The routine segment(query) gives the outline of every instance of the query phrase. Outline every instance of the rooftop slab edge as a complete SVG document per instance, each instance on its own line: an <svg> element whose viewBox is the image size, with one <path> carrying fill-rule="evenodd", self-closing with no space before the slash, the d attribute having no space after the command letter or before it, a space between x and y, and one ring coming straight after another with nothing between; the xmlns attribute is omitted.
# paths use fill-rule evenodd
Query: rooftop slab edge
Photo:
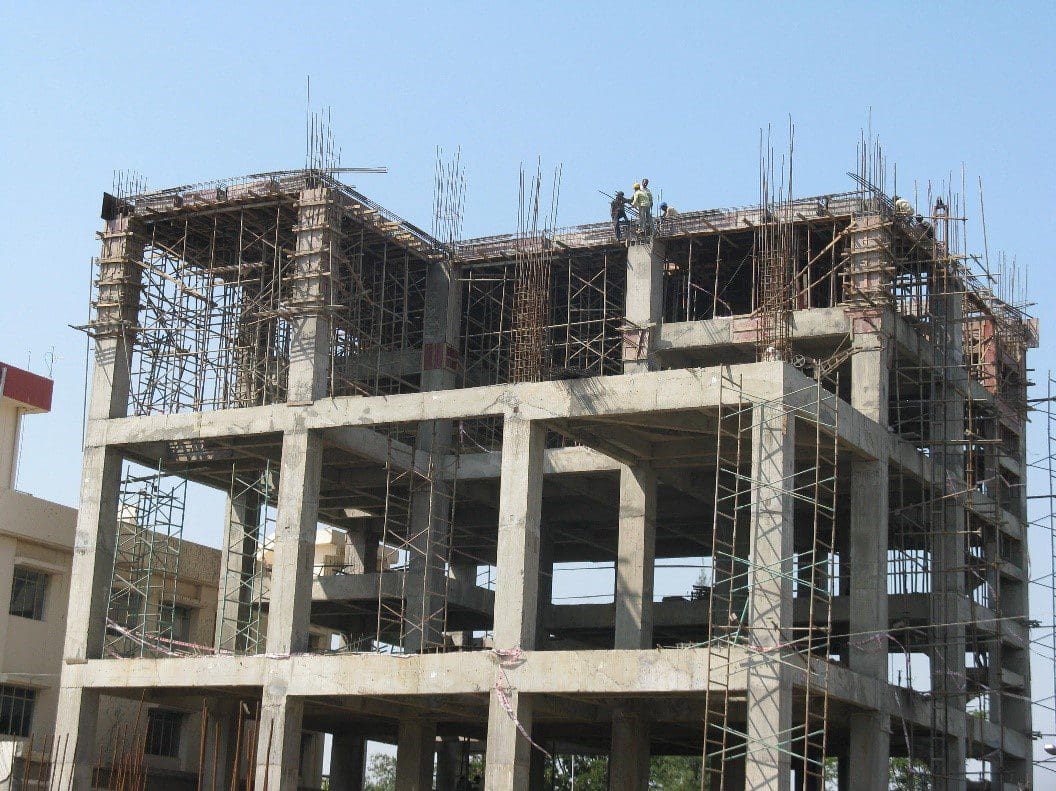
<svg viewBox="0 0 1056 791"><path fill-rule="evenodd" d="M54 382L50 379L0 361L0 398L9 399L17 403L25 412L49 412L51 408Z"/></svg>
<svg viewBox="0 0 1056 791"><path fill-rule="evenodd" d="M721 208L682 212L674 218L658 224L657 238L678 238L748 229L768 221L764 207L754 206ZM869 201L858 191L805 197L795 200L792 205L793 221L815 221L831 219L846 219L864 211ZM611 222L599 222L556 229L550 238L560 248L576 249L618 245L613 235ZM517 234L501 234L462 240L456 243L456 257L463 262L512 256L518 239Z"/></svg>

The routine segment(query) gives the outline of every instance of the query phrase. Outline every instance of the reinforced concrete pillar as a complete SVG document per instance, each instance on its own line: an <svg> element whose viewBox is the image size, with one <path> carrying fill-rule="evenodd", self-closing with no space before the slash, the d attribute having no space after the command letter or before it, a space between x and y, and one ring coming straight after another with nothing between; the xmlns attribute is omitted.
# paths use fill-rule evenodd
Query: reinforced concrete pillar
<svg viewBox="0 0 1056 791"><path fill-rule="evenodd" d="M888 626L889 620L887 586L888 511L888 461L885 457L875 461L853 459L851 464L850 567L850 617L849 662L851 670L877 680L886 687L888 679ZM878 711L857 711L850 716L849 739L855 762L856 787L868 791L887 791L888 786L891 728L889 712L882 709Z"/></svg>
<svg viewBox="0 0 1056 791"><path fill-rule="evenodd" d="M396 788L402 791L432 791L434 760L436 749L436 728L434 723L413 719L400 720L398 734Z"/></svg>
<svg viewBox="0 0 1056 791"><path fill-rule="evenodd" d="M657 368L653 356L657 329L663 318L663 282L665 253L663 243L655 239L631 243L628 248L625 312L625 321L622 350L625 374L651 370Z"/></svg>
<svg viewBox="0 0 1056 791"><path fill-rule="evenodd" d="M644 791L648 790L650 754L649 722L631 709L626 707L619 707L613 712L612 731L609 771L609 791Z"/></svg>
<svg viewBox="0 0 1056 791"><path fill-rule="evenodd" d="M501 652L517 649L531 650L535 647L539 577L540 517L543 479L542 468L545 432L542 426L510 414L504 421L501 470L494 628L494 642L503 663ZM487 791L526 791L529 787L529 754L532 747L521 732L532 733L532 702L516 689L505 687L492 690L489 707L485 783Z"/></svg>
<svg viewBox="0 0 1056 791"><path fill-rule="evenodd" d="M451 486L439 478L443 463L451 447L453 427L451 421L427 421L419 424L415 445L416 457L423 455L428 458L428 467L435 479L421 485L412 495L410 520L413 539L409 567L404 647L412 653L441 646L444 640L443 628L445 621L444 580L450 555ZM423 350L421 368L421 386L423 391L438 391L456 388L459 359L458 353L461 313L461 293L451 262L444 260L431 264L428 272L423 322Z"/></svg>
<svg viewBox="0 0 1056 791"><path fill-rule="evenodd" d="M888 679L888 639L889 617L887 576L889 533L889 486L888 459L885 455L875 461L855 459L851 461L849 538L846 544L849 585L849 665L852 670L886 684ZM889 384L892 361L892 340L889 329L890 319L885 311L864 307L852 318L854 354L851 358L851 404L862 415L886 427L889 420ZM849 731L850 751L855 761L855 787L868 791L886 791L889 783L890 717L886 711L857 711L850 716ZM883 272L881 250L874 250L866 258L874 262L864 276L875 279ZM879 231L875 229L867 236L873 241Z"/></svg>
<svg viewBox="0 0 1056 791"><path fill-rule="evenodd" d="M288 304L292 308L287 401L292 404L306 404L326 396L329 389L329 354L331 329L326 307L330 301L330 275L338 254L341 219L340 210L327 187L301 191L298 202L298 219L295 227L296 245L288 278Z"/></svg>
<svg viewBox="0 0 1056 791"><path fill-rule="evenodd" d="M345 547L345 557L346 573L353 574L359 574L374 573L378 571L379 539L375 529L364 527L354 527L348 529Z"/></svg>
<svg viewBox="0 0 1056 791"><path fill-rule="evenodd" d="M367 740L361 736L349 734L335 734L332 741L329 783L329 791L363 791L365 776L367 752Z"/></svg>
<svg viewBox="0 0 1056 791"><path fill-rule="evenodd" d="M260 725L256 750L255 787L272 791L297 791L300 784L300 759L303 713L303 699L286 695L288 679L277 675L266 683L263 690L260 714Z"/></svg>
<svg viewBox="0 0 1056 791"><path fill-rule="evenodd" d="M536 789L545 789L545 772L547 761L547 755L537 749L533 748L530 752L529 761L529 788L533 791ZM538 744L542 744L542 738L538 728L533 730L533 740Z"/></svg>
<svg viewBox="0 0 1056 791"><path fill-rule="evenodd" d="M790 791L792 702L791 680L782 666L781 646L790 640L792 607L793 499L791 484L794 471L795 420L775 404L759 404L752 410L752 490L750 540L751 585L748 612L748 632L753 644L764 650L751 659L748 667L746 789L750 791Z"/></svg>
<svg viewBox="0 0 1056 791"><path fill-rule="evenodd" d="M236 726L239 702L227 699L214 699L207 703L207 728L204 757L201 775L201 788L220 791L229 791L233 760L235 760Z"/></svg>
<svg viewBox="0 0 1056 791"><path fill-rule="evenodd" d="M99 693L80 686L70 675L71 667L102 656L106 630L107 608L111 583L123 457L117 450L105 447L85 447L80 497L71 570L70 591L55 732L70 745L58 765L59 777L68 778L70 791L89 791L94 760ZM120 216L107 222L103 232L99 268L95 329L96 341L87 418L91 422L127 416L130 397L130 371L139 304L143 242L137 237L128 217Z"/></svg>
<svg viewBox="0 0 1056 791"><path fill-rule="evenodd" d="M275 532L271 588L272 594L269 606L267 648L269 654L287 654L307 651L309 642L309 623L322 459L322 438L316 431L293 430L286 433L283 438Z"/></svg>
<svg viewBox="0 0 1056 791"><path fill-rule="evenodd" d="M966 787L966 746L965 737L967 696L966 653L966 630L960 615L967 603L965 582L967 538L964 451L965 434L964 407L968 375L963 366L963 288L952 274L941 278L932 301L935 318L936 383L932 401L932 456L938 476L932 510L932 603L931 621L935 626L931 673L933 704L938 707L932 766L933 786L937 791L963 791Z"/></svg>
<svg viewBox="0 0 1056 791"><path fill-rule="evenodd" d="M457 739L445 738L440 741L437 749L436 770L436 791L457 791L458 774L461 760L461 742Z"/></svg>
<svg viewBox="0 0 1056 791"><path fill-rule="evenodd" d="M656 504L657 481L655 472L646 469L621 466L620 478L619 530L615 585L615 649L647 649L652 647L653 629L653 601L655 562Z"/></svg>
<svg viewBox="0 0 1056 791"><path fill-rule="evenodd" d="M544 526L540 527L540 553L538 583L536 621L537 622L535 646L536 650L545 650L549 635L549 624L548 620L553 604L554 541L553 534Z"/></svg>
<svg viewBox="0 0 1056 791"><path fill-rule="evenodd" d="M429 421L420 423L415 445L416 457L423 453L429 459L427 468L429 479L419 482L411 495L410 514L411 549L407 579L405 621L403 631L406 651L417 652L443 646L446 603L444 597L446 593L445 578L450 551L451 488L449 483L441 479L443 461L450 447L452 426L450 421Z"/></svg>

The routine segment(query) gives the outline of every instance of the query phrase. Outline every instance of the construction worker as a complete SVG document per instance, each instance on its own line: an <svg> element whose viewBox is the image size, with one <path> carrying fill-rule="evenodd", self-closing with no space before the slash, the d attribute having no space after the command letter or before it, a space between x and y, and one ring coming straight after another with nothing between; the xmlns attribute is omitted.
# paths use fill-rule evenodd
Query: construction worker
<svg viewBox="0 0 1056 791"><path fill-rule="evenodd" d="M634 192L631 201L631 206L638 211L639 230L642 236L648 235L651 231L651 212L653 205L653 197L648 188L648 179L644 179L641 183L634 183Z"/></svg>
<svg viewBox="0 0 1056 791"><path fill-rule="evenodd" d="M611 217L615 234L617 241L622 241L622 235L620 222L627 224L628 220L625 208L631 201L625 198L623 191L618 190L611 202L610 207Z"/></svg>
<svg viewBox="0 0 1056 791"><path fill-rule="evenodd" d="M904 198L894 195L893 200L894 211L896 216L906 222L910 221L914 213L912 205Z"/></svg>

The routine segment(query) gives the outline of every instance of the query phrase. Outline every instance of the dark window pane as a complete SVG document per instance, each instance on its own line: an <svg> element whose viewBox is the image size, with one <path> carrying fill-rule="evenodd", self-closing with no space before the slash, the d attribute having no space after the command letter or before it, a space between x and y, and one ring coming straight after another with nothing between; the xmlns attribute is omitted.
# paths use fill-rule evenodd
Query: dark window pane
<svg viewBox="0 0 1056 791"><path fill-rule="evenodd" d="M48 574L24 567L16 566L14 570L12 585L9 613L21 617L37 620L44 620L44 615Z"/></svg>
<svg viewBox="0 0 1056 791"><path fill-rule="evenodd" d="M182 713L155 709L148 712L148 718L145 750L147 754L166 757L178 757L180 729L183 717Z"/></svg>
<svg viewBox="0 0 1056 791"><path fill-rule="evenodd" d="M22 737L29 736L32 723L33 711L36 698L36 691L28 688L0 684L0 734Z"/></svg>

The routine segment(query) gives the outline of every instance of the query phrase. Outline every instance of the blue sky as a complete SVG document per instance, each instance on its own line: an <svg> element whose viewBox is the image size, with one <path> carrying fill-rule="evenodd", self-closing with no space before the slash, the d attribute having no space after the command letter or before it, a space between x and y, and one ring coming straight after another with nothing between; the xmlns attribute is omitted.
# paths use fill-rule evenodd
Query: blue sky
<svg viewBox="0 0 1056 791"><path fill-rule="evenodd" d="M86 319L90 258L98 252L99 202L116 169L136 169L153 188L303 164L305 77L311 74L313 104L333 106L333 126L347 165L386 165L390 173L360 177L356 186L424 228L430 224L434 148L461 146L468 180L465 231L469 236L511 230L516 220L518 166L541 155L545 168L562 162L561 225L605 219L607 206L597 190L625 189L642 174L681 210L743 204L756 200L759 128L796 123L797 194L847 190L860 132L869 122L897 168L901 192L968 173L968 209L978 218L977 177L984 180L990 254L1004 251L1030 267L1031 296L1044 323L1056 301L1050 260L1053 202L1053 50L1056 7L1051 3L888 3L876 11L863 4L645 3L391 3L384 8L342 3L189 3L177 5L78 3L8 5L0 27L0 118L0 298L0 359L47 373L46 358L54 348L55 408L51 417L27 419L19 487L73 506L77 500L85 339L66 326ZM1039 380L1054 364L1049 342L1031 356ZM1035 575L1047 564L1047 539L1036 547ZM969 246L982 250L976 219L968 229ZM1048 603L1038 599L1037 616L1047 620Z"/></svg>

